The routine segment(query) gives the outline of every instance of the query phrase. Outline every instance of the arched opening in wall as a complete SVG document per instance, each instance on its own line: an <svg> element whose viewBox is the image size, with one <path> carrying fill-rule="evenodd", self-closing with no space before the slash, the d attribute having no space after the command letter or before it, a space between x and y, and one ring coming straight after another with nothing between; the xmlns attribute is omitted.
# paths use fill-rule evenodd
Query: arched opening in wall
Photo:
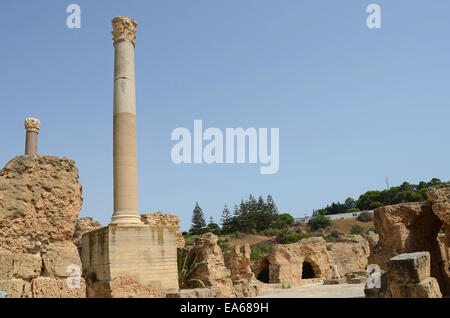
<svg viewBox="0 0 450 318"><path fill-rule="evenodd" d="M436 278L439 284L442 293L446 296L450 295L450 288L445 271L442 266L445 258L441 250L441 238L440 234L442 231L443 223L438 216L434 214L430 203L426 203L422 205L422 212L414 219L414 223L410 227L409 235L405 244L405 249L401 253L409 253L421 251L429 251L430 255L430 276Z"/></svg>
<svg viewBox="0 0 450 318"><path fill-rule="evenodd" d="M310 279L315 277L315 273L312 265L308 262L304 261L302 267L302 279Z"/></svg>
<svg viewBox="0 0 450 318"><path fill-rule="evenodd" d="M269 266L265 266L257 276L257 279L262 282L265 283L269 283L270 277Z"/></svg>

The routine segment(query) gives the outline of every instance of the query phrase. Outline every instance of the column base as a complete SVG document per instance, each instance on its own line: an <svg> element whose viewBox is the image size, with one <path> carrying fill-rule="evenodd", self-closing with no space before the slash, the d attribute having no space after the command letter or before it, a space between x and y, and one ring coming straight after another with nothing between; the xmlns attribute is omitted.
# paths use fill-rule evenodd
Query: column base
<svg viewBox="0 0 450 318"><path fill-rule="evenodd" d="M115 298L144 297L165 297L166 293L179 291L178 278L176 236L175 231L165 228L152 228L147 225L133 224L129 226L111 224L103 228L86 233L82 236L81 258L83 266L83 276L86 281L87 297L111 297Z"/></svg>
<svg viewBox="0 0 450 318"><path fill-rule="evenodd" d="M139 224L143 225L143 223L141 220L140 215L130 214L122 214L120 215L113 215L111 219L111 223L109 224L122 225L126 225L130 224L131 225L136 224L140 225Z"/></svg>

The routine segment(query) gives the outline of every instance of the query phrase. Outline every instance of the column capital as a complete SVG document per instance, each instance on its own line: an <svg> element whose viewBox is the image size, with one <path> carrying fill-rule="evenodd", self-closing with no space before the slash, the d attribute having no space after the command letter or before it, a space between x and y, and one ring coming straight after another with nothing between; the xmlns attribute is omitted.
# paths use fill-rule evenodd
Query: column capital
<svg viewBox="0 0 450 318"><path fill-rule="evenodd" d="M35 132L37 133L40 129L40 122L38 119L34 118L26 118L24 124L26 131L30 131Z"/></svg>
<svg viewBox="0 0 450 318"><path fill-rule="evenodd" d="M114 42L114 44L118 41L124 40L128 40L132 42L133 46L135 46L135 42L137 29L137 23L134 19L124 16L120 16L113 19L112 22L113 29L112 33Z"/></svg>

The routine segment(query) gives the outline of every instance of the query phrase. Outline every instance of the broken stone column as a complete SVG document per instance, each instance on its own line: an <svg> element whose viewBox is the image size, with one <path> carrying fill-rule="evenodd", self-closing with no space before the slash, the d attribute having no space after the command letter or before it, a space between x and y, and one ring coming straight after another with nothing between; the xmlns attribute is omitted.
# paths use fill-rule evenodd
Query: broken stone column
<svg viewBox="0 0 450 318"><path fill-rule="evenodd" d="M416 252L414 253L408 253L399 255L390 259L388 263L388 272L387 276L389 289L391 297L396 298L441 298L442 294L437 281L434 277L430 277L430 252Z"/></svg>
<svg viewBox="0 0 450 318"><path fill-rule="evenodd" d="M26 118L25 121L26 136L25 151L25 155L36 155L37 153L37 149L38 135L40 128L40 122L38 119L32 118Z"/></svg>
<svg viewBox="0 0 450 318"><path fill-rule="evenodd" d="M137 23L133 19L126 17L117 17L112 20L115 54L114 75L114 153L113 157L114 171L114 212L111 223L114 224L142 224L138 209L138 190L137 167L136 132L136 110L134 53Z"/></svg>

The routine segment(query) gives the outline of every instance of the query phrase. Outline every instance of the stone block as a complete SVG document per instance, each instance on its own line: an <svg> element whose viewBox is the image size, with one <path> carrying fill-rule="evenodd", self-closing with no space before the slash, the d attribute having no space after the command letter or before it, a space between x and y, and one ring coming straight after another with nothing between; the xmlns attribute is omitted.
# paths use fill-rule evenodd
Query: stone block
<svg viewBox="0 0 450 318"><path fill-rule="evenodd" d="M69 277L72 272L68 267L72 265L80 266L80 273L82 265L79 254L76 246L72 243L59 243L57 244L52 244L48 249L46 253L42 256L43 262L45 275L49 277Z"/></svg>
<svg viewBox="0 0 450 318"><path fill-rule="evenodd" d="M57 279L57 284L59 288L60 292L60 297L63 298L85 298L86 296L86 284L84 279L80 277L79 286L68 284L67 279Z"/></svg>
<svg viewBox="0 0 450 318"><path fill-rule="evenodd" d="M391 293L391 298L442 298L442 294L439 287L437 280L433 277L429 277L424 280L418 284L406 285L393 284L389 284L389 288Z"/></svg>
<svg viewBox="0 0 450 318"><path fill-rule="evenodd" d="M401 254L395 257L391 258L388 262L388 279L390 283L395 284L401 285L418 284L430 276L430 256L429 252L417 252L413 253L409 253Z"/></svg>
<svg viewBox="0 0 450 318"><path fill-rule="evenodd" d="M23 253L14 254L14 275L16 278L27 279L31 279L40 276L42 267L42 260L40 254L36 255Z"/></svg>
<svg viewBox="0 0 450 318"><path fill-rule="evenodd" d="M5 280L14 278L13 277L13 263L14 257L12 253L6 250L0 250L0 280Z"/></svg>
<svg viewBox="0 0 450 318"><path fill-rule="evenodd" d="M31 292L30 283L21 279L10 279L6 280L0 280L0 290L6 292L13 298L31 297Z"/></svg>
<svg viewBox="0 0 450 318"><path fill-rule="evenodd" d="M33 279L31 283L32 285L32 292L33 298L60 298L60 292L58 284L57 279L49 277L39 277L34 279Z"/></svg>

